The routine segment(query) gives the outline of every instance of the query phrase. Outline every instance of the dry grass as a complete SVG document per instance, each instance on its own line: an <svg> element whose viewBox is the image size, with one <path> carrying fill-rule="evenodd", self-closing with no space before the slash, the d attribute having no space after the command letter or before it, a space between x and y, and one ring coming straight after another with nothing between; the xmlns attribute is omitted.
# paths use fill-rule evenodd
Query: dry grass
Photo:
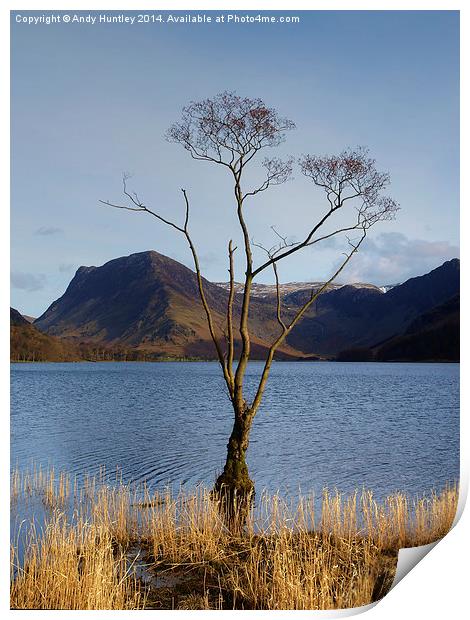
<svg viewBox="0 0 470 620"><path fill-rule="evenodd" d="M18 562L17 551L12 547L11 561L16 573L11 589L11 607L17 609L138 609L145 607L145 594L141 592L136 581L129 568L125 553L121 550L117 550L111 533L106 527L89 523L79 518L72 526L62 512L54 511L53 515L43 532L39 534L33 526L28 534L26 554L22 563Z"/></svg>
<svg viewBox="0 0 470 620"><path fill-rule="evenodd" d="M301 497L294 503L288 503L278 495L263 495L249 516L244 534L231 534L221 517L217 504L207 489L199 488L190 494L165 492L152 494L144 486L132 487L115 480L109 485L104 474L86 479L80 486L64 472L34 470L25 474L15 470L12 475L12 500L17 503L40 497L47 516L43 531L31 526L25 541L25 553L20 559L18 542L12 545L11 607L27 609L131 609L154 608L203 609L329 609L353 607L368 604L386 594L394 577L398 548L426 544L443 537L452 526L458 499L457 485L450 486L439 494L413 499L401 494L395 494L378 503L368 491L347 496L324 490L319 514L315 514L314 497Z"/></svg>

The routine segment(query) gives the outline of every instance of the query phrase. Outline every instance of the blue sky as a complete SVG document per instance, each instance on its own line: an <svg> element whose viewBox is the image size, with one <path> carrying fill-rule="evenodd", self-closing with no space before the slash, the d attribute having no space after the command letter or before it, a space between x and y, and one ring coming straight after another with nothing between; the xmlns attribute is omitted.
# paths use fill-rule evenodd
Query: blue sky
<svg viewBox="0 0 470 620"><path fill-rule="evenodd" d="M29 25L16 22L16 15L47 15L51 12L12 12L12 188L11 233L12 306L37 317L62 293L79 265L99 265L116 257L152 248L192 266L185 241L146 216L99 207L99 199L119 200L122 171L132 172L132 187L150 204L169 217L182 217L181 187L188 189L192 202L192 232L199 248L205 276L214 281L227 279L225 247L230 236L236 240L232 193L226 171L207 163L192 161L183 149L162 139L167 126L178 119L183 104L227 90L260 98L297 124L277 154L334 153L348 146L367 145L379 168L390 171L392 182L389 193L402 205L396 221L378 224L342 279L388 284L424 273L459 253L459 25L457 12L429 11L416 12L362 11L300 12L301 24L183 24L85 25L81 24ZM246 213L255 240L270 244L270 225L297 238L325 208L324 198L297 172L293 181L256 197ZM342 252L340 241L283 263L279 273L284 282L327 278Z"/></svg>

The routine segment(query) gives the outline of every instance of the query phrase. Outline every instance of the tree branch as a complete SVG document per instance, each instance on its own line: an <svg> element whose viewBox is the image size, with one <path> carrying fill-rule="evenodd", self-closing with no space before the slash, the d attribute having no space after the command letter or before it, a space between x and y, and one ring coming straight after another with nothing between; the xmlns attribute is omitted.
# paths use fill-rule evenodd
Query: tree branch
<svg viewBox="0 0 470 620"><path fill-rule="evenodd" d="M275 278L276 294L276 317L278 322L281 327L283 332L288 329L282 318L280 287L279 279L278 275L277 266L275 262L272 263ZM253 245L265 251L269 258L271 259L279 249L287 244L287 240L283 237L276 231L274 227L271 227L275 234L280 238L283 245L279 246L274 246L269 249L258 243L253 242Z"/></svg>
<svg viewBox="0 0 470 620"><path fill-rule="evenodd" d="M229 260L229 295L227 305L227 343L228 347L227 354L227 360L226 365L233 392L234 386L233 364L234 352L233 316L233 304L235 292L234 283L234 272L233 255L236 249L232 245L232 240L230 240L228 248Z"/></svg>
<svg viewBox="0 0 470 620"><path fill-rule="evenodd" d="M352 249L350 253L346 255L346 258L330 279L326 282L317 290L313 289L309 298L298 311L291 322L270 347L260 380L256 394L250 409L253 415L256 413L262 398L274 356L276 351L305 313L323 292L336 278L346 266L353 255L359 248L366 236L366 229L363 229L363 233L359 241L354 245L351 241Z"/></svg>
<svg viewBox="0 0 470 620"><path fill-rule="evenodd" d="M234 378L234 394L237 411L242 411L246 408L244 407L243 388L243 380L250 355L251 341L248 325L248 319L252 284L253 278L252 273L253 261L249 235L248 230L243 214L243 197L240 182L242 169L241 167L238 175L233 171L235 179L235 193L237 204L237 214L244 240L244 245L246 260L245 282L240 319L239 330L242 342L242 348Z"/></svg>
<svg viewBox="0 0 470 620"><path fill-rule="evenodd" d="M198 288L202 304L205 311L210 334L216 349L219 362L222 368L225 380L231 397L233 396L233 389L232 384L227 367L224 356L216 335L213 322L212 314L206 298L197 252L188 230L189 214L189 201L186 190L182 189L186 207L185 225L183 231L186 238L192 254L196 272Z"/></svg>
<svg viewBox="0 0 470 620"><path fill-rule="evenodd" d="M261 272L268 267L274 263L294 253L307 246L316 232L339 207L334 207L324 215L324 216L310 231L304 241L298 243L298 244L282 253L274 256L253 271L253 277L255 277Z"/></svg>
<svg viewBox="0 0 470 620"><path fill-rule="evenodd" d="M110 207L135 211L145 212L156 218L163 223L171 227L184 234L185 230L184 227L179 226L175 223L163 217L147 207L139 200L136 194L132 195L127 190L127 181L130 175L123 174L123 192L135 206L133 207L111 203L110 201L99 200L100 203Z"/></svg>
<svg viewBox="0 0 470 620"><path fill-rule="evenodd" d="M134 211L145 212L157 218L158 220L182 233L185 237L187 241L192 255L196 273L196 277L199 294L205 312L210 334L216 350L218 359L223 371L224 378L231 398L233 398L233 380L230 376L224 355L216 335L212 314L205 293L198 255L189 231L189 217L190 205L186 190L182 188L185 204L185 217L183 226L179 226L175 223L163 217L143 204L138 198L136 194L132 194L127 191L126 181L129 175L123 175L123 189L124 193L127 197L135 206L131 207L124 205L117 205L108 201L99 200L99 202L110 207Z"/></svg>

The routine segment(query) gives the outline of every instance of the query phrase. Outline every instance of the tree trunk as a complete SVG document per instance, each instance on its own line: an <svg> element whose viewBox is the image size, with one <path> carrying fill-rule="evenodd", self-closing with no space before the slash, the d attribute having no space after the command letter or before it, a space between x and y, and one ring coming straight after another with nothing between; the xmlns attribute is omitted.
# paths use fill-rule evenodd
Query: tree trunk
<svg viewBox="0 0 470 620"><path fill-rule="evenodd" d="M245 522L251 500L254 494L254 484L249 475L246 460L246 453L248 446L252 418L246 413L236 416L233 427L227 447L227 457L223 472L219 476L215 484L214 490L218 495L221 501L221 506L232 527L241 527Z"/></svg>

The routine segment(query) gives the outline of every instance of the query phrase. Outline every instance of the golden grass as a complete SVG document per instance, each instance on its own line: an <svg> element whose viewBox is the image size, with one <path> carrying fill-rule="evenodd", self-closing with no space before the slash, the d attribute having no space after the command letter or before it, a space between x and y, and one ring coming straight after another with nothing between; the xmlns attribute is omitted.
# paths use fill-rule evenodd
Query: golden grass
<svg viewBox="0 0 470 620"><path fill-rule="evenodd" d="M22 564L18 560L17 551L13 546L11 556L12 565L17 571L11 587L11 607L17 609L136 609L143 608L145 604L145 593L141 593L135 578L129 569L125 553L121 550L116 550L113 538L109 530L101 525L88 523L80 518L72 526L63 514L55 510L43 533L38 534L33 525L28 535L26 554Z"/></svg>
<svg viewBox="0 0 470 620"><path fill-rule="evenodd" d="M34 469L26 474L15 470L11 476L12 502L26 502L34 498L41 498L47 520L42 531L31 525L24 542L25 551L20 559L18 541L12 545L11 607L26 609L132 609L155 608L202 609L334 609L366 605L386 594L394 577L398 548L426 544L444 536L451 528L457 507L458 489L456 484L428 497L413 498L397 493L378 503L369 491L344 496L337 492L323 491L320 513L316 515L314 497L301 497L293 504L276 495L263 494L249 515L244 532L235 534L227 529L216 502L208 490L201 487L190 493L150 493L145 486L133 487L116 479L110 485L103 471L98 477L89 477L80 485L66 473Z"/></svg>

